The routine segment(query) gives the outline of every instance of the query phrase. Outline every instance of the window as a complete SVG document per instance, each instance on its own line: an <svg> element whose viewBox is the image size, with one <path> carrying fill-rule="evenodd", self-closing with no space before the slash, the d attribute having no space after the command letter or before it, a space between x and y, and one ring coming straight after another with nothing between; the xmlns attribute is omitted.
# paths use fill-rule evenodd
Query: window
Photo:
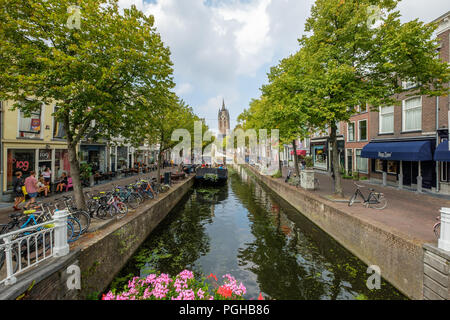
<svg viewBox="0 0 450 320"><path fill-rule="evenodd" d="M31 113L27 115L21 110L19 110L19 137L24 138L40 138L41 128L41 110L36 111Z"/></svg>
<svg viewBox="0 0 450 320"><path fill-rule="evenodd" d="M324 146L314 146L313 149L313 156L314 166L320 168L327 169L327 154L326 154Z"/></svg>
<svg viewBox="0 0 450 320"><path fill-rule="evenodd" d="M338 121L336 121L336 135L340 135L341 133L340 122Z"/></svg>
<svg viewBox="0 0 450 320"><path fill-rule="evenodd" d="M379 111L379 132L380 134L384 134L393 133L394 131L394 106L387 106L385 107L381 107Z"/></svg>
<svg viewBox="0 0 450 320"><path fill-rule="evenodd" d="M367 141L367 120L362 120L358 122L358 129L359 141Z"/></svg>
<svg viewBox="0 0 450 320"><path fill-rule="evenodd" d="M441 182L450 182L450 166L449 162L441 162Z"/></svg>
<svg viewBox="0 0 450 320"><path fill-rule="evenodd" d="M364 173L368 173L368 160L367 158L363 158L361 157L362 149L356 149L355 156L356 154L356 168L358 172Z"/></svg>
<svg viewBox="0 0 450 320"><path fill-rule="evenodd" d="M383 160L379 159L375 159L375 163L374 170L376 172L383 172Z"/></svg>
<svg viewBox="0 0 450 320"><path fill-rule="evenodd" d="M64 126L62 122L58 122L54 117L53 124L53 138L58 139L65 139L66 136L66 132ZM57 112L58 108L59 107L55 106L55 113Z"/></svg>
<svg viewBox="0 0 450 320"><path fill-rule="evenodd" d="M416 87L418 83L413 81L403 81L402 84L403 89L407 90L412 88Z"/></svg>
<svg viewBox="0 0 450 320"><path fill-rule="evenodd" d="M359 113L363 113L367 112L368 107L367 104L363 104L365 105L359 106Z"/></svg>
<svg viewBox="0 0 450 320"><path fill-rule="evenodd" d="M30 171L34 171L35 169L36 151L33 149L24 150L14 149L8 149L7 154L7 186L8 190L12 189L13 183L13 178L16 172L20 170L23 174L24 179L29 176Z"/></svg>
<svg viewBox="0 0 450 320"><path fill-rule="evenodd" d="M421 97L417 97L403 101L403 131L413 131L422 129L422 101Z"/></svg>
<svg viewBox="0 0 450 320"><path fill-rule="evenodd" d="M397 174L398 172L398 162L396 161L388 161L387 166L387 172L390 174Z"/></svg>
<svg viewBox="0 0 450 320"><path fill-rule="evenodd" d="M347 141L355 141L355 123L353 122L348 124L347 137Z"/></svg>

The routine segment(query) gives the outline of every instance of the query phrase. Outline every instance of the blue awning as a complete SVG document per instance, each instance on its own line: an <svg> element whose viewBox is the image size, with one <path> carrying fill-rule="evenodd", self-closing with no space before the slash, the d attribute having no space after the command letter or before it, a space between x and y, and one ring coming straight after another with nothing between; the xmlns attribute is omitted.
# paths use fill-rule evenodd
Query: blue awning
<svg viewBox="0 0 450 320"><path fill-rule="evenodd" d="M449 148L448 141L443 141L437 148L435 154L435 161L450 162L450 153Z"/></svg>
<svg viewBox="0 0 450 320"><path fill-rule="evenodd" d="M364 158L377 159L401 161L432 161L433 159L431 149L431 140L425 141L415 141L393 142L374 142L370 143L363 148L361 155Z"/></svg>

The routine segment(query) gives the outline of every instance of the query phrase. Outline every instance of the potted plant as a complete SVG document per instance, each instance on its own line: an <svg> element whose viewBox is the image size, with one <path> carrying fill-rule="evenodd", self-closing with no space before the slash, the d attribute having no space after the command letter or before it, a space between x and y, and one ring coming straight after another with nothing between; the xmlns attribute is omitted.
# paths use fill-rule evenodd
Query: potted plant
<svg viewBox="0 0 450 320"><path fill-rule="evenodd" d="M92 172L92 167L87 163L81 163L80 166L80 177L82 181L83 185L88 186L92 186L94 183Z"/></svg>

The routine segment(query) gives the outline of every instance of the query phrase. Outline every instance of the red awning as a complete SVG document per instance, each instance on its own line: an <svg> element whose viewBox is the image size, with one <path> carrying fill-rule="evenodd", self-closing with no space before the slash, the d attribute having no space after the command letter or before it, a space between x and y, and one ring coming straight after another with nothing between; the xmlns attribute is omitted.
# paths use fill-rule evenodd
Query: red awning
<svg viewBox="0 0 450 320"><path fill-rule="evenodd" d="M307 151L305 150L295 150L297 151L297 155L300 156L305 156L307 155ZM292 155L295 153L292 151L289 153Z"/></svg>

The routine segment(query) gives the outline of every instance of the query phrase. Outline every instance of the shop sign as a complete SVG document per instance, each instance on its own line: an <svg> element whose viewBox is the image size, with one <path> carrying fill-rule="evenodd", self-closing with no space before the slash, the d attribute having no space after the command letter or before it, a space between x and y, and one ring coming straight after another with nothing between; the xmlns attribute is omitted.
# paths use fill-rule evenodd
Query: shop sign
<svg viewBox="0 0 450 320"><path fill-rule="evenodd" d="M39 153L39 161L50 161L51 159L51 150L40 150Z"/></svg>
<svg viewBox="0 0 450 320"><path fill-rule="evenodd" d="M379 152L378 155L379 158L385 158L383 159L390 158L392 157L392 153L390 152Z"/></svg>

